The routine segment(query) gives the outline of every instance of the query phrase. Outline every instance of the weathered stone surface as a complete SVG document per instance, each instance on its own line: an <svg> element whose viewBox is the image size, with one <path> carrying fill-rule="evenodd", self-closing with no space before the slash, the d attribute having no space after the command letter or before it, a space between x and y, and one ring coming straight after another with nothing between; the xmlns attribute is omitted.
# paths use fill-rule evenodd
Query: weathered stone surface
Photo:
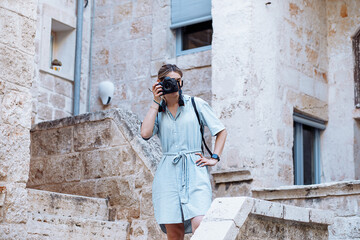
<svg viewBox="0 0 360 240"><path fill-rule="evenodd" d="M58 154L64 154L72 152L73 138L73 127L67 127L69 128L53 129L47 131L39 132L32 132L31 137L31 143L32 141L31 150L31 155L34 157L44 156Z"/></svg>
<svg viewBox="0 0 360 240"><path fill-rule="evenodd" d="M52 192L43 191L32 189L27 189L28 193L29 211L43 215L43 214L48 215L48 214L53 215L67 217L74 217L97 220L108 221L108 212L107 201L106 199L83 197Z"/></svg>
<svg viewBox="0 0 360 240"><path fill-rule="evenodd" d="M288 220L292 220L302 222L309 222L309 218L310 214L309 209L292 206L286 205L284 207L284 219Z"/></svg>
<svg viewBox="0 0 360 240"><path fill-rule="evenodd" d="M2 211L4 211L4 222L9 223L22 223L20 224L26 223L27 219L28 204L27 193L26 189L25 188L25 183L8 183L10 184L6 184L7 191L6 195L5 204L2 208Z"/></svg>
<svg viewBox="0 0 360 240"><path fill-rule="evenodd" d="M48 236L52 239L122 239L126 239L127 234L128 222L124 221L111 222L87 219L72 217L65 217L43 214L41 215L37 213L31 213L28 220L27 227L28 233L33 235Z"/></svg>
<svg viewBox="0 0 360 240"><path fill-rule="evenodd" d="M135 168L136 164L136 157L134 152L126 146L123 147L119 147L102 150L94 151L90 151L82 153L81 157L83 162L84 169L84 179L92 179L108 177L113 176L130 176L134 174L138 170Z"/></svg>
<svg viewBox="0 0 360 240"><path fill-rule="evenodd" d="M109 120L105 120L97 122L92 122L76 125L74 128L74 151L82 151L95 149L103 147L107 147L111 146L124 144L124 138L122 134L111 120L107 119Z"/></svg>
<svg viewBox="0 0 360 240"><path fill-rule="evenodd" d="M269 217L280 218L284 218L284 207L282 204L255 199L254 204L252 211L253 214L256 214ZM322 213L321 211L320 215Z"/></svg>
<svg viewBox="0 0 360 240"><path fill-rule="evenodd" d="M313 225L298 223L300 222L287 221L279 219L275 219L267 217L256 215L250 215L246 222L241 228L235 240L243 240L247 239L251 240L268 239L272 240L281 239L328 239L328 233L326 225L319 225L313 224Z"/></svg>
<svg viewBox="0 0 360 240"><path fill-rule="evenodd" d="M247 181L252 180L252 177L250 172L251 171L242 169L240 170L236 170L230 169L232 170L224 170L212 171L211 174L213 177L215 184L231 182L236 182Z"/></svg>
<svg viewBox="0 0 360 240"><path fill-rule="evenodd" d="M204 221L213 221L218 219L229 220L233 221L237 227L240 227L245 221L248 215L251 211L253 207L254 201L253 199L244 197L234 197L232 198L219 198L214 200L211 206L204 219Z"/></svg>
<svg viewBox="0 0 360 240"><path fill-rule="evenodd" d="M198 228L191 239L196 240L206 239L213 240L228 239L228 240L237 238L236 237L238 232L238 229L235 225L233 221L229 220L226 220L222 221L209 221L201 223L200 227Z"/></svg>

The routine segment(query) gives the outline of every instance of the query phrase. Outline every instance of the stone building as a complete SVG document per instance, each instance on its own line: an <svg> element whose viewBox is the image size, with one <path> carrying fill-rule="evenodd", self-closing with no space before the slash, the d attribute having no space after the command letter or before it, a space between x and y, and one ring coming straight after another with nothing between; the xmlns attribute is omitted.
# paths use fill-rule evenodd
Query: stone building
<svg viewBox="0 0 360 240"><path fill-rule="evenodd" d="M174 63L184 70L184 93L205 98L228 129L228 139L220 163L211 170L214 197L233 197L215 200L206 218L193 238L200 239L271 239L305 237L313 239L360 239L360 0L287 0L265 1L260 0L228 1L214 0L182 1L193 5L181 5L179 0L114 0L88 1L62 0L58 1L30 0L26 1L0 0L0 113L0 239L164 239L153 217L151 198L151 184L161 152L157 139L146 142L139 137L138 127L153 97L148 90L156 79L157 70L163 63ZM113 82L115 91L109 105L103 105L99 97L99 84L104 81Z"/></svg>

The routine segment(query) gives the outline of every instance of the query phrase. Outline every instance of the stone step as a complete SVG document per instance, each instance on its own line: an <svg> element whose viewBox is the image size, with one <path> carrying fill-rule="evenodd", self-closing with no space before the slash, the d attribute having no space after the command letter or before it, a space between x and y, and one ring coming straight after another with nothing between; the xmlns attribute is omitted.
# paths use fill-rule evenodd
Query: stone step
<svg viewBox="0 0 360 240"><path fill-rule="evenodd" d="M109 212L106 199L72 195L39 190L32 189L28 189L29 208L29 212L34 213L40 214L40 215L44 214L67 217L76 217L84 219L89 219L107 221L109 218Z"/></svg>
<svg viewBox="0 0 360 240"><path fill-rule="evenodd" d="M113 222L81 218L79 217L68 217L51 215L44 213L38 213L30 212L27 224L28 240L55 240L78 239L85 239L89 240L94 239L110 240L111 239L126 239L127 235L127 231L129 223L126 221L119 221Z"/></svg>

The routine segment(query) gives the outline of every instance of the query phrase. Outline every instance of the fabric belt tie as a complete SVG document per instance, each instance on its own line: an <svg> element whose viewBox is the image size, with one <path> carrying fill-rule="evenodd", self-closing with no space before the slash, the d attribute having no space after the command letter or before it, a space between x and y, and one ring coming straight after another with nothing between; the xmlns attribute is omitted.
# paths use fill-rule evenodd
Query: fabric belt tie
<svg viewBox="0 0 360 240"><path fill-rule="evenodd" d="M181 151L177 153L164 153L164 155L169 156L174 156L173 160L172 158L172 162L175 166L176 165L181 161L182 161L181 175L181 188L180 197L181 203L188 203L189 195L189 181L188 170L189 172L188 166L188 162L187 164L188 159L187 155L193 153L201 153L201 150L193 150L191 151Z"/></svg>

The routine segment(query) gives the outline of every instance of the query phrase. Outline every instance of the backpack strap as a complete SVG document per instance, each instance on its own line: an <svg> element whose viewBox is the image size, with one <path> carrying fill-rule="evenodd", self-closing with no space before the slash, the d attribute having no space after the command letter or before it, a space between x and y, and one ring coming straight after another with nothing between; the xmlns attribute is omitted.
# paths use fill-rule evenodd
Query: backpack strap
<svg viewBox="0 0 360 240"><path fill-rule="evenodd" d="M206 150L207 150L211 157L213 155L212 153L206 144L205 140L203 134L204 136L204 126L201 122L199 116L196 106L194 99L194 97L191 97L191 101L196 115L200 126L200 130L202 139L202 143L203 143L201 146L202 152L204 152L203 149L203 145L205 145Z"/></svg>

